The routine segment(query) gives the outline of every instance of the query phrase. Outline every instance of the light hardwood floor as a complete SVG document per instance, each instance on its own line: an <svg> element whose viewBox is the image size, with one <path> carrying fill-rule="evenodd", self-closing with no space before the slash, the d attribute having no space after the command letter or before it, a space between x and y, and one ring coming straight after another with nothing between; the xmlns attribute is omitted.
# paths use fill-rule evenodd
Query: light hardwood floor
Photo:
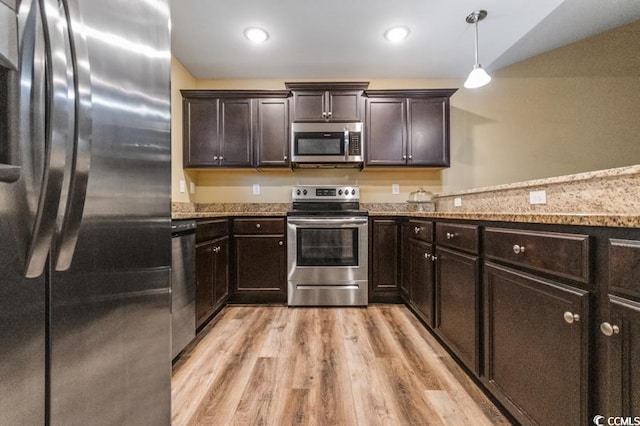
<svg viewBox="0 0 640 426"><path fill-rule="evenodd" d="M492 425L509 423L409 311L403 305L373 305L366 308L291 308L280 306L246 306L226 307L185 352L174 366L172 384L172 425L402 425Z"/></svg>

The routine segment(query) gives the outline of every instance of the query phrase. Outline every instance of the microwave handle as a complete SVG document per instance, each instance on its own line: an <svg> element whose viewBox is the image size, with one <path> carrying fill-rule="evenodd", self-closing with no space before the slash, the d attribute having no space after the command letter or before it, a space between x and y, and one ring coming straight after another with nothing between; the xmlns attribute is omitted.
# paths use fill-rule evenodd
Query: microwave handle
<svg viewBox="0 0 640 426"><path fill-rule="evenodd" d="M344 143L345 147L344 148L345 156L345 160L348 160L349 154L349 132L348 128L345 127L344 130Z"/></svg>

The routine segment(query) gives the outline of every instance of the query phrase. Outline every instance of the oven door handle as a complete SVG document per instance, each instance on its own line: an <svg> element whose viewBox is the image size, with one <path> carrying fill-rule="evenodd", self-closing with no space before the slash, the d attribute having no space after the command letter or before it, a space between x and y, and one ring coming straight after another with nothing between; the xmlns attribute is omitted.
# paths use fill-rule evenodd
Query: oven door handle
<svg viewBox="0 0 640 426"><path fill-rule="evenodd" d="M296 218L288 217L288 223L292 225L312 226L316 227L321 226L350 225L364 225L368 223L368 217L325 217L303 218Z"/></svg>

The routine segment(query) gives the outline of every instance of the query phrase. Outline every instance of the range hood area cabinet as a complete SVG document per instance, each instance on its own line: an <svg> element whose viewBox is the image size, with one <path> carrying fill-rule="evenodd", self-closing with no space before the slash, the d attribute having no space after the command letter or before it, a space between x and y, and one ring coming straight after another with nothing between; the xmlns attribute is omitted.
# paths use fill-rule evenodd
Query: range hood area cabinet
<svg viewBox="0 0 640 426"><path fill-rule="evenodd" d="M183 98L183 168L216 168L289 167L289 103L287 98L291 95L289 91L229 91L207 90L181 90Z"/></svg>
<svg viewBox="0 0 640 426"><path fill-rule="evenodd" d="M405 166L422 167L450 167L450 106L449 99L458 89L430 89L426 90L365 90L366 103L365 124L366 157L365 166L384 166L401 167Z"/></svg>
<svg viewBox="0 0 640 426"><path fill-rule="evenodd" d="M285 83L285 87L292 91L293 98L292 117L292 122L358 122L363 120L362 113L364 105L363 93L368 86L369 82L333 82L329 83Z"/></svg>

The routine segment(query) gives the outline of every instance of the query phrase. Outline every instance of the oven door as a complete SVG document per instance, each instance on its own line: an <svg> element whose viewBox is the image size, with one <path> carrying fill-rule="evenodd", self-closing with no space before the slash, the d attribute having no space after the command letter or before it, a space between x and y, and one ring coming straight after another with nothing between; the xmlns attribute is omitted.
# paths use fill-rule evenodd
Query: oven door
<svg viewBox="0 0 640 426"><path fill-rule="evenodd" d="M319 298L321 304L330 305L366 304L368 288L368 217L288 217L288 279L290 304L312 304L304 294Z"/></svg>

